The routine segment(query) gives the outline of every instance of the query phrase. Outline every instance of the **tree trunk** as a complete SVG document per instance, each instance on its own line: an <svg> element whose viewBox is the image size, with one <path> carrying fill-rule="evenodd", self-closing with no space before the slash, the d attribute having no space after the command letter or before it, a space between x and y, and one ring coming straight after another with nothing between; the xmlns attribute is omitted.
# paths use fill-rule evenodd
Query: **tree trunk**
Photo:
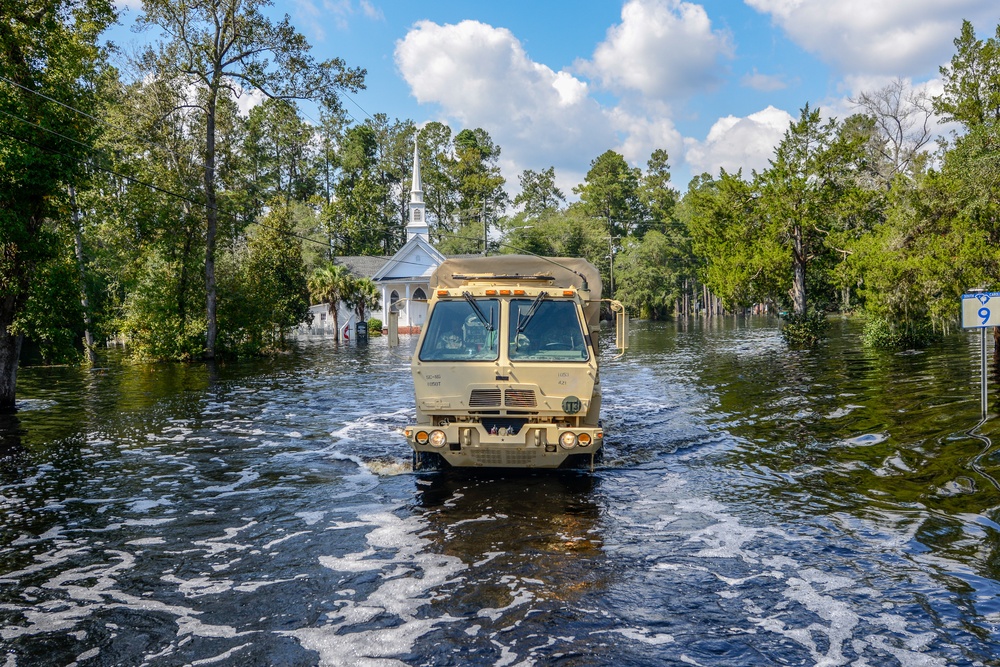
<svg viewBox="0 0 1000 667"><path fill-rule="evenodd" d="M206 110L206 146L204 179L206 194L207 223L205 272L206 280L206 310L207 322L205 358L215 359L217 330L217 303L215 265L216 240L218 219L215 176L215 135L217 91L211 90Z"/></svg>
<svg viewBox="0 0 1000 667"><path fill-rule="evenodd" d="M792 291L793 306L795 315L805 315L807 306L806 293L806 260L802 229L798 224L793 229L793 265L794 273Z"/></svg>
<svg viewBox="0 0 1000 667"><path fill-rule="evenodd" d="M0 301L0 412L6 413L15 411L16 380L22 339L21 335L11 333L10 328L16 313L16 303L13 295L8 295Z"/></svg>
<svg viewBox="0 0 1000 667"><path fill-rule="evenodd" d="M81 282L81 298L85 327L84 333L85 351L88 362L92 365L96 363L96 356L91 328L92 324L86 282L86 277L79 210L76 204L75 193L75 187L71 185L68 190L74 223L74 239L75 251Z"/></svg>

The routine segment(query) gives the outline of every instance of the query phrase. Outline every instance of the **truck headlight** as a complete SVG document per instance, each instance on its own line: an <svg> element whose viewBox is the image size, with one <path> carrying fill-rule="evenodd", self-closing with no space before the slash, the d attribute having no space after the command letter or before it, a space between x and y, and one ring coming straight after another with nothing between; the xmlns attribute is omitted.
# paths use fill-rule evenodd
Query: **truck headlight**
<svg viewBox="0 0 1000 667"><path fill-rule="evenodd" d="M571 449L576 445L577 441L577 436L573 432L565 431L560 435L559 440L561 446L566 449Z"/></svg>
<svg viewBox="0 0 1000 667"><path fill-rule="evenodd" d="M440 448L447 444L447 437L444 431L438 430L434 430L429 435L429 441L432 447Z"/></svg>

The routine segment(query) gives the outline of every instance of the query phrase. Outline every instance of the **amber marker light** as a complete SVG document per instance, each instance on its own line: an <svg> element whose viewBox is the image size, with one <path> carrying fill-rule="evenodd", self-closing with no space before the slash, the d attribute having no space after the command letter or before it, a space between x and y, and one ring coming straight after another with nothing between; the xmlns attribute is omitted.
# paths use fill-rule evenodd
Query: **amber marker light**
<svg viewBox="0 0 1000 667"><path fill-rule="evenodd" d="M428 433L425 431L420 431L416 433L415 438L414 438L417 443L423 445L428 443L429 437Z"/></svg>
<svg viewBox="0 0 1000 667"><path fill-rule="evenodd" d="M587 447L592 443L592 439L590 435L586 433L583 433L578 436L578 443L580 447Z"/></svg>

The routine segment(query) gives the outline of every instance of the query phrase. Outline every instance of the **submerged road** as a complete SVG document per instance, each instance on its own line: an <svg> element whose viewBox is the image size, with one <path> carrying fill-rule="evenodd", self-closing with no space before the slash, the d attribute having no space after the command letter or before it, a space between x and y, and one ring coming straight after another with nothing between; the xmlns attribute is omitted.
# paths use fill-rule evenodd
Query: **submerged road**
<svg viewBox="0 0 1000 667"><path fill-rule="evenodd" d="M636 324L628 356L601 367L608 446L603 466L595 472L413 472L401 429L414 415L408 360L415 338L392 351L378 338L366 347L334 346L330 339L302 340L296 353L278 359L217 367L170 365L22 369L18 418L0 425L6 455L0 470L0 666L77 665L776 665L1000 665L1000 537L995 418L971 434L979 415L977 342L960 334L931 350L897 354L863 351L854 325L836 322L829 344L819 351L789 352L772 320L678 324Z"/></svg>

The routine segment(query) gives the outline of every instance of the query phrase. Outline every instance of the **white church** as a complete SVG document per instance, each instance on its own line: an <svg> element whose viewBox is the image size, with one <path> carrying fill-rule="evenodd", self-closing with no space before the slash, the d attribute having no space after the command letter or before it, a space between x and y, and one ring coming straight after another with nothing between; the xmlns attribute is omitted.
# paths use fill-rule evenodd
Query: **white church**
<svg viewBox="0 0 1000 667"><path fill-rule="evenodd" d="M419 333L427 313L427 296L429 289L429 277L446 258L430 244L417 145L415 141L406 243L393 257L337 257L333 262L345 265L355 276L368 276L380 287L382 308L371 312L369 316L388 322L386 314L390 308L399 313L399 333ZM303 325L300 330L304 333L329 333L333 325L326 303L312 306L313 322L311 326ZM338 307L338 319L341 330L338 335L354 339L356 330L356 314L342 302Z"/></svg>

